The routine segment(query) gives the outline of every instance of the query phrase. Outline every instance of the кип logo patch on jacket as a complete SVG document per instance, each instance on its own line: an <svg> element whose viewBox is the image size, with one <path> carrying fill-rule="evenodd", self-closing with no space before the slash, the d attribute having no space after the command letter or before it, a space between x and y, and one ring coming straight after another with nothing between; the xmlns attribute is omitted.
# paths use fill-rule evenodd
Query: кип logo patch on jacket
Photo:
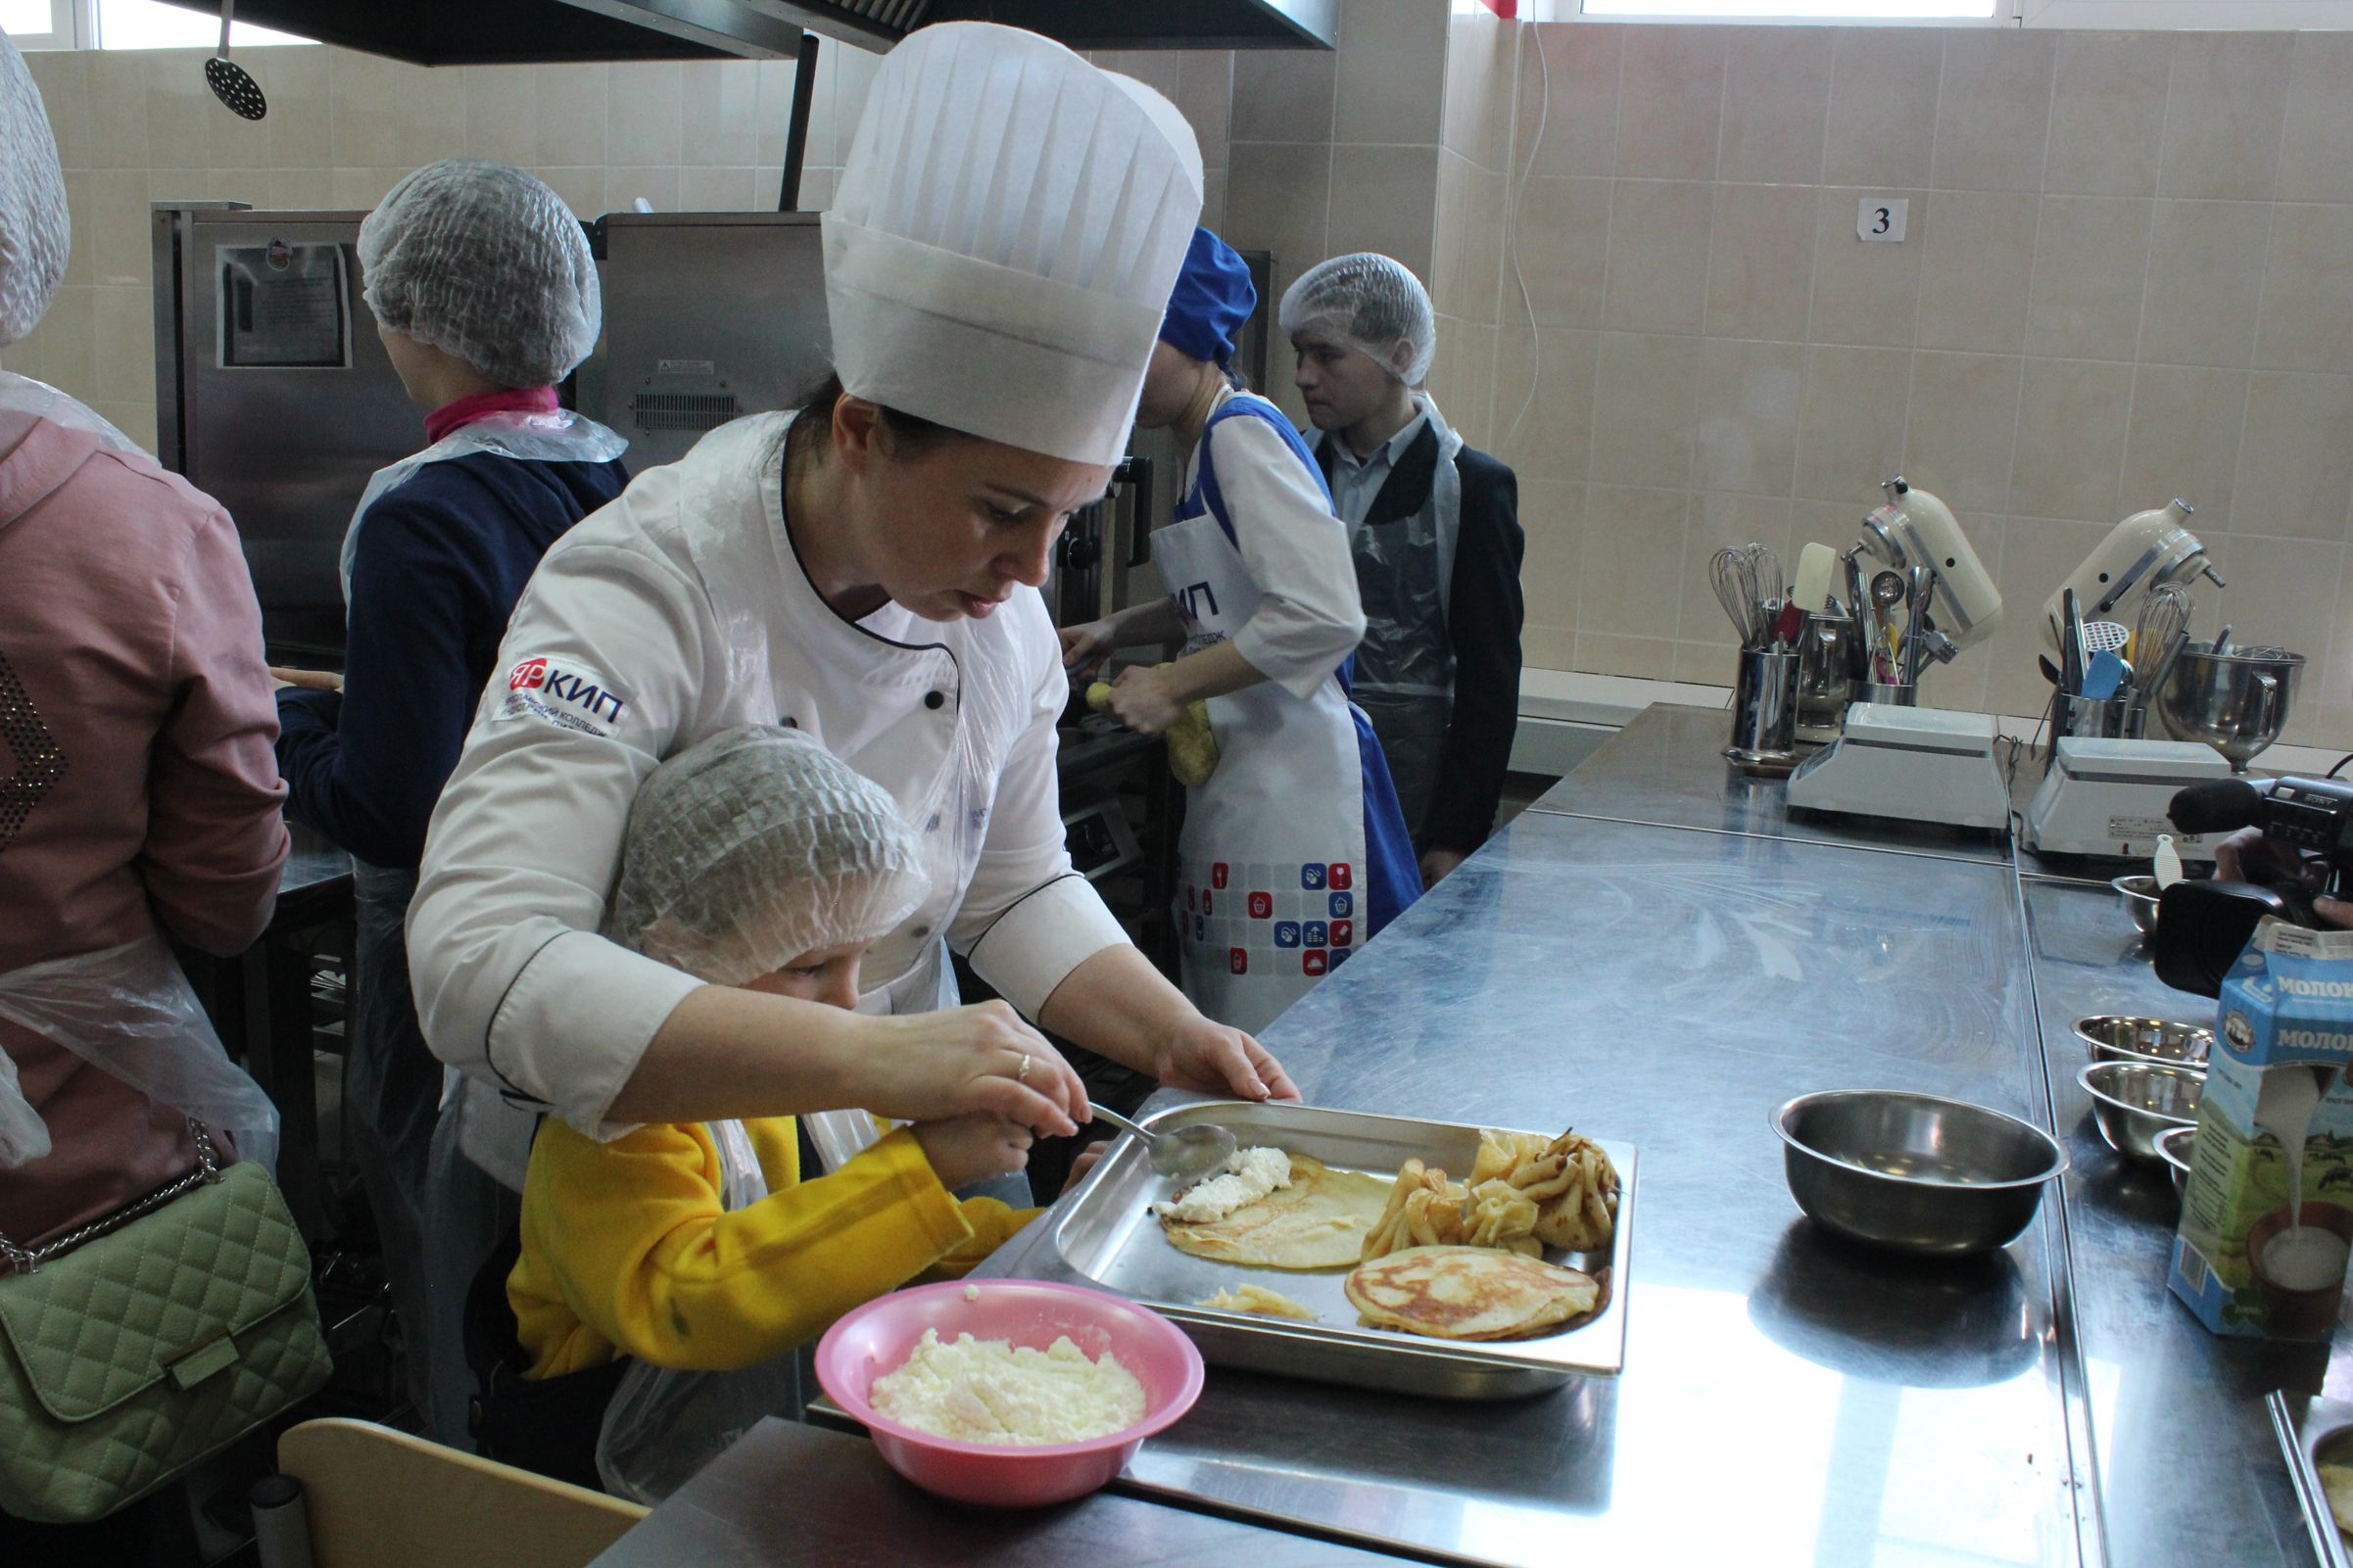
<svg viewBox="0 0 2353 1568"><path fill-rule="evenodd" d="M493 722L530 717L567 730L609 737L625 710L628 701L603 675L570 660L548 656L533 656L520 660L507 672L506 690Z"/></svg>

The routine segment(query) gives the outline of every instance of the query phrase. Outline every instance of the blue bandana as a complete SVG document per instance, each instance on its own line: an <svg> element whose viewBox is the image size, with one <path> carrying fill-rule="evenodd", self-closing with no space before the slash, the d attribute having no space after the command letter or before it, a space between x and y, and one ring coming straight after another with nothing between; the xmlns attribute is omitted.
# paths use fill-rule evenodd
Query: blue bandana
<svg viewBox="0 0 2353 1568"><path fill-rule="evenodd" d="M1213 232L1196 227L1160 329L1159 339L1194 358L1228 367L1237 347L1238 334L1256 306L1256 293L1242 259Z"/></svg>

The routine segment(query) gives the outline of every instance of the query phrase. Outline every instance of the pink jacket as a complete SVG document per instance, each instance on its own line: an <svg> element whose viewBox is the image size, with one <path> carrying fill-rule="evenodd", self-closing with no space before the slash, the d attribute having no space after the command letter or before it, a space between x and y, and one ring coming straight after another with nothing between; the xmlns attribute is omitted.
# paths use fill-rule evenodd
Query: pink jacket
<svg viewBox="0 0 2353 1568"><path fill-rule="evenodd" d="M255 596L232 522L216 502L145 457L119 455L90 433L42 420L0 462L0 970L128 943L157 928L208 952L231 956L266 927L288 842L273 746L277 726ZM23 1245L79 1223L162 1183L194 1164L182 1118L37 1036L0 1021L0 1044L16 1063L26 1098L50 1125L53 1153L0 1175L0 1233Z"/></svg>

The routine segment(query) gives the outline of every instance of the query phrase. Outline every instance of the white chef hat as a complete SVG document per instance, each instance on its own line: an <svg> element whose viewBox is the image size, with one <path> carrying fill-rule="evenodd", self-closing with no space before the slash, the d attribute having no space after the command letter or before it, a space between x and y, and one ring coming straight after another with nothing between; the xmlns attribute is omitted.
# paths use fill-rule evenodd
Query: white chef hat
<svg viewBox="0 0 2353 1568"><path fill-rule="evenodd" d="M1034 34L995 24L956 23L922 27L889 54L876 75L824 227L829 310L837 368L846 392L962 432L1069 460L1109 465L1120 459L1165 307L1199 215L1203 184L1198 146L1180 115L1164 97Z"/></svg>

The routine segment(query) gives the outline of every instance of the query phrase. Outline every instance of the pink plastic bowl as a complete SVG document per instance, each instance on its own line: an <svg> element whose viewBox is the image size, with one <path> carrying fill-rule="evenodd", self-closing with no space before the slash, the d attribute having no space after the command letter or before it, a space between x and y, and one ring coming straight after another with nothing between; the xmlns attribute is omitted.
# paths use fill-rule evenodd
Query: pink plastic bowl
<svg viewBox="0 0 2353 1568"><path fill-rule="evenodd" d="M944 1497L988 1507L1032 1507L1060 1502L1094 1492L1119 1474L1147 1437L1173 1424L1191 1407L1203 1385L1203 1362L1198 1351L1176 1325L1155 1312L1104 1292L1043 1282L984 1280L971 1282L979 1299L965 1300L965 1282L946 1282L905 1290L868 1302L838 1320L819 1342L816 1372L827 1395L866 1427L886 1461L908 1480ZM928 1327L945 1341L963 1333L1043 1351L1065 1335L1091 1358L1112 1351L1143 1387L1146 1413L1140 1423L1117 1433L1079 1443L1030 1447L987 1445L947 1440L892 1421L874 1410L868 1395L875 1378L901 1367Z"/></svg>

